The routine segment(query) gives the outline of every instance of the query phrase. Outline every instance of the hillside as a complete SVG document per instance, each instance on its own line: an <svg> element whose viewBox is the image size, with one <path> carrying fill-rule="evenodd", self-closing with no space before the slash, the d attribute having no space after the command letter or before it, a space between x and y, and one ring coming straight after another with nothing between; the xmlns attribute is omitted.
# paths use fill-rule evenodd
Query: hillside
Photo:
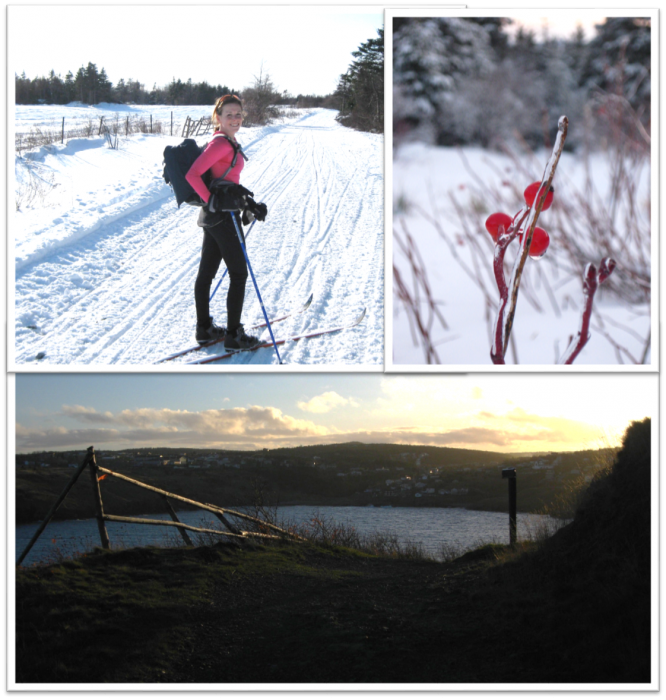
<svg viewBox="0 0 666 700"><path fill-rule="evenodd" d="M507 485L501 478L501 467L516 467L519 483L518 509L522 512L535 512L551 507L592 476L607 457L603 450L556 454L526 455L412 445L346 443L340 444L243 452L207 450L149 449L97 452L98 464L136 479L192 499L230 507L254 504L258 498L273 505L371 505L462 507L479 510L505 511L507 507ZM73 452L51 452L16 456L16 519L19 524L37 521L43 517L71 477L72 466L81 462L83 455ZM120 516L163 512L164 504L160 498L109 477L101 485L106 511ZM76 484L56 514L57 519L86 518L95 516L87 477Z"/></svg>
<svg viewBox="0 0 666 700"><path fill-rule="evenodd" d="M543 543L518 548L487 546L448 563L383 557L317 544L233 547L228 544L167 550L139 549L108 553L98 551L82 559L53 566L16 570L16 679L19 684L46 683L288 683L457 683L562 684L650 683L650 652L650 420L631 424L616 463L592 483L571 524Z"/></svg>

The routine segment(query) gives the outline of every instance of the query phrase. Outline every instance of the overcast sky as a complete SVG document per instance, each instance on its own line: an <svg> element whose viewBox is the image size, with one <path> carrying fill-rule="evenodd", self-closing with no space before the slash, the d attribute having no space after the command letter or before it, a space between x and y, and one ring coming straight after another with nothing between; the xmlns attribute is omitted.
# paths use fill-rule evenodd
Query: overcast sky
<svg viewBox="0 0 666 700"><path fill-rule="evenodd" d="M409 1L400 7L408 9L388 9L389 16L410 17L436 17L440 16L471 17L508 17L514 21L507 28L507 32L513 35L522 27L535 33L537 40L542 40L544 36L560 38L571 38L580 25L588 41L596 35L595 25L604 23L606 16L627 16L628 11L611 9L604 7L589 9L570 7L564 8L556 6L563 3L549 3L547 7L517 9L520 1L510 3L510 8L497 0L485 0L483 9L479 9L472 5L460 8L442 6L409 9Z"/></svg>
<svg viewBox="0 0 666 700"><path fill-rule="evenodd" d="M352 441L424 444L506 452L583 449L618 440L629 422L657 413L657 378L652 375L548 375L404 376L373 374L167 374L102 374L16 375L16 451L84 449L91 445L101 449L122 449L139 446L250 449Z"/></svg>
<svg viewBox="0 0 666 700"><path fill-rule="evenodd" d="M91 62L104 69L112 83L131 78L144 84L147 89L168 84L173 78L225 85L236 91L248 86L261 71L268 72L279 90L297 94L327 94L335 90L339 76L346 71L353 58L351 54L362 43L377 36L377 29L383 28L383 9L376 6L292 6L116 5L11 5L8 9L8 39L10 71L32 78L48 74L51 69L64 78L69 69L75 74L78 68Z"/></svg>

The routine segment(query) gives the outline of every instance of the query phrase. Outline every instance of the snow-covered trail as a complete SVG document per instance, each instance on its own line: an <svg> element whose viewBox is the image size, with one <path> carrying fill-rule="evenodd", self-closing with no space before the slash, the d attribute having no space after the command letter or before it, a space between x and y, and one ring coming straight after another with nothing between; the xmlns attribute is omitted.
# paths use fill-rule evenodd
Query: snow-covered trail
<svg viewBox="0 0 666 700"><path fill-rule="evenodd" d="M192 345L195 323L193 292L203 231L196 226L197 209L185 206L178 210L170 190L161 179L161 152L167 144L181 139L146 136L128 140L120 152L100 147L67 155L46 153L41 159L76 204L73 211L62 201L25 214L25 232L16 233L15 362L27 368L55 365L151 365L163 356ZM315 297L309 311L274 327L275 338L345 323L367 306L366 319L355 330L281 346L280 354L285 365L382 365L383 359L383 203L382 137L341 128L331 110L316 110L291 123L241 131L238 137L249 157L240 181L268 205L268 220L256 223L248 239L248 254L269 317L300 308L311 293ZM275 350L264 349L225 360L223 364L276 364ZM248 279L243 317L246 326L263 318L253 283ZM226 279L213 299L210 310L218 323L226 322ZM158 368L187 363L190 355ZM197 352L196 356L220 352L219 347ZM62 161L86 158L76 166ZM95 188L96 177L104 186Z"/></svg>

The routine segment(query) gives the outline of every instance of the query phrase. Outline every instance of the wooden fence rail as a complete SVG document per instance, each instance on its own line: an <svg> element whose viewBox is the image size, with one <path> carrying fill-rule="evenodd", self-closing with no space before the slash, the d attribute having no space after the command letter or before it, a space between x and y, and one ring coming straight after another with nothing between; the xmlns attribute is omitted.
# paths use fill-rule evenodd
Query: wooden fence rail
<svg viewBox="0 0 666 700"><path fill-rule="evenodd" d="M187 545L193 544L186 531L191 531L241 539L254 538L279 539L286 537L304 542L303 538L278 526L241 512L196 501L158 488L97 465L93 446L87 449L85 458L41 523L39 527L17 561L17 565L21 564L60 506L78 478L88 465L90 473L96 516L102 547L110 550L110 543L105 522L123 522L135 524L167 526L177 528ZM104 512L99 473L116 478L160 495L164 498L171 521L111 515ZM170 504L170 500L176 500L213 513L223 524L227 530L218 530L187 525L181 522ZM253 523L263 530L269 530L278 534L269 534L263 531L241 531L227 519L226 515Z"/></svg>

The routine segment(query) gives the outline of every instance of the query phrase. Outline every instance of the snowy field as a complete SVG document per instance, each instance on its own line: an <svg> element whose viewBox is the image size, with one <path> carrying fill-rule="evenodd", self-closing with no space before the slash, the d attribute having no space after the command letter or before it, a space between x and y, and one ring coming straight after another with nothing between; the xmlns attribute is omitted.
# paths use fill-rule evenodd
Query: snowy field
<svg viewBox="0 0 666 700"><path fill-rule="evenodd" d="M523 204L522 191L531 181L540 180L550 151L520 160L471 146L460 149L428 146L414 143L397 148L393 164L393 263L412 298L411 310L418 310L437 357L431 356L431 364L492 366L490 356L491 339L499 296L492 270L493 243L483 224L489 214L500 210L513 216ZM583 297L581 274L583 267L569 254L574 238L587 260L598 266L602 257L612 256L618 263L613 282L624 298L601 286L595 298L590 339L574 365L614 366L651 363L651 311L650 168L648 160L627 167L626 180L633 188L630 199L610 195L617 180L617 165L605 154L592 155L587 163L569 153L563 153L554 181L556 195L552 208L541 213L538 224L549 232L551 241L547 255L538 261L527 258L506 364L556 365L579 326ZM394 282L393 302L392 358L386 364L398 370L427 363L423 337L409 308L400 298ZM517 248L516 241L508 248L506 260L512 266ZM426 302L429 288L432 307Z"/></svg>
<svg viewBox="0 0 666 700"><path fill-rule="evenodd" d="M182 137L137 134L120 139L118 151L109 148L103 138L73 139L16 156L15 165L17 211L12 212L11 225L15 303L10 312L10 364L21 370L54 367L150 366L164 356L193 345L196 320L193 293L203 233L196 225L198 209L184 205L178 210L171 190L162 179L162 152L167 145L180 143ZM383 137L340 127L332 110L312 109L268 127L241 128L238 138L249 158L240 181L268 206L268 219L255 225L248 238L248 253L269 318L299 309L312 293L314 299L308 311L274 326L275 338L346 324L367 308L365 320L352 330L280 346L280 355L287 366L375 367L383 365ZM96 119L112 105L100 109L72 106L16 107L16 129L30 129L30 124L53 122ZM211 113L210 106L196 107L121 107L169 122L172 108L179 122ZM222 365L271 365L277 362L274 349L262 349L223 361ZM243 318L246 327L264 318L252 282L248 277ZM226 323L226 278L210 306L217 323ZM191 355L158 366L183 368ZM222 352L219 347L197 352L197 356Z"/></svg>

